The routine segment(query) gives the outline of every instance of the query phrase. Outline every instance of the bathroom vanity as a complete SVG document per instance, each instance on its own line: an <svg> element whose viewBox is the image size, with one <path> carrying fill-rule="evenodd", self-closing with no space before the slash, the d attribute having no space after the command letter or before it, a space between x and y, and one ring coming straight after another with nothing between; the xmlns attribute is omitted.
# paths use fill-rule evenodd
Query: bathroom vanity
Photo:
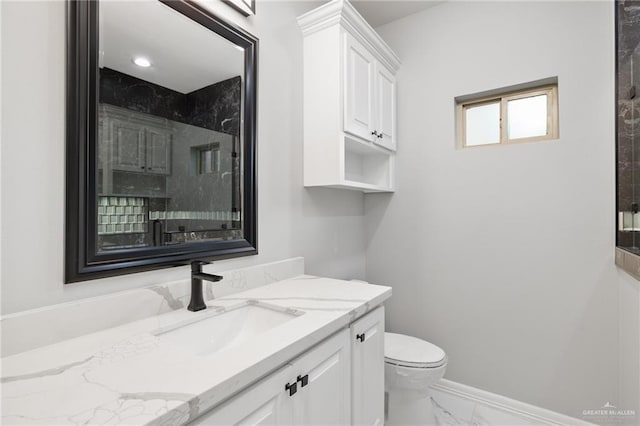
<svg viewBox="0 0 640 426"><path fill-rule="evenodd" d="M196 313L181 309L3 358L2 397L2 422L26 421L35 424L91 424L105 422L112 424L257 424L265 421L271 424L381 424L383 420L384 330L384 302L392 293L388 287L308 276L300 276L209 301L207 309Z"/></svg>

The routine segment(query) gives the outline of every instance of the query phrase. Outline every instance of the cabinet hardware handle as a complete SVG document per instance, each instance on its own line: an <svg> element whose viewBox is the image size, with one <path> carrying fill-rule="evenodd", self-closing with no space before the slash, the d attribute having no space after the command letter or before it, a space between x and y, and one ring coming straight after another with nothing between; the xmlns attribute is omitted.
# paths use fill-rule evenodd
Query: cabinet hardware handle
<svg viewBox="0 0 640 426"><path fill-rule="evenodd" d="M364 342L365 338L365 333L360 334L356 335L356 339L360 341L360 342Z"/></svg>
<svg viewBox="0 0 640 426"><path fill-rule="evenodd" d="M148 170L152 170L151 166L150 168L149 166Z"/></svg>
<svg viewBox="0 0 640 426"><path fill-rule="evenodd" d="M141 169L145 169L145 166L140 166Z"/></svg>
<svg viewBox="0 0 640 426"><path fill-rule="evenodd" d="M381 133L379 133L378 136L378 138L383 138L383 134Z"/></svg>
<svg viewBox="0 0 640 426"><path fill-rule="evenodd" d="M377 131L375 131L375 130L371 132L371 134L377 137L379 137Z"/></svg>
<svg viewBox="0 0 640 426"><path fill-rule="evenodd" d="M289 392L289 396L293 396L296 392L297 394L297 382L295 382L291 384L289 383L287 383L285 387L285 390Z"/></svg>
<svg viewBox="0 0 640 426"><path fill-rule="evenodd" d="M298 375L297 380L297 382L300 382L302 388L308 385L308 381L309 377L308 374L304 375L305 376Z"/></svg>

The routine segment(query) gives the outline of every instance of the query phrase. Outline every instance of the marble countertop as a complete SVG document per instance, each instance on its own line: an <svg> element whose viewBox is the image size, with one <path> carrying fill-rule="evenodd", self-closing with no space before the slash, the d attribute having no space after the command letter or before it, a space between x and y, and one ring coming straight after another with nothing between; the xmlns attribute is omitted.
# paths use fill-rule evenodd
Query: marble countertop
<svg viewBox="0 0 640 426"><path fill-rule="evenodd" d="M206 302L209 309L195 313L183 309L137 321L117 327L2 358L2 424L74 425L81 424L130 424L173 425L186 423L277 368L378 305L391 296L391 289L387 287L304 275ZM157 335L159 331L198 317L202 318L247 303L266 304L305 313L248 341L207 355L196 355L180 347L162 343Z"/></svg>

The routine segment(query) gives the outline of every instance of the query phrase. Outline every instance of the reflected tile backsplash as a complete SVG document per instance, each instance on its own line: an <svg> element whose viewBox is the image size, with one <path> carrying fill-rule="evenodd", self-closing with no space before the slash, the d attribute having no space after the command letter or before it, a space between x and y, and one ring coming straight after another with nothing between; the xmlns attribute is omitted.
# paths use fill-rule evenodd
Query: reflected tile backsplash
<svg viewBox="0 0 640 426"><path fill-rule="evenodd" d="M144 233L148 232L148 199L143 197L129 197L101 196L98 200L98 235L136 233Z"/></svg>

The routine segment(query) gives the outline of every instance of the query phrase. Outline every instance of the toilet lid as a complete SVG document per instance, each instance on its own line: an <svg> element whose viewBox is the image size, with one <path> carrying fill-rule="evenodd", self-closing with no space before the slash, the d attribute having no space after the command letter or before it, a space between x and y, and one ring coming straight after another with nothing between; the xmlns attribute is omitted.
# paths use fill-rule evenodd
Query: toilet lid
<svg viewBox="0 0 640 426"><path fill-rule="evenodd" d="M442 366L446 361L446 354L442 349L435 345L423 340L410 336L393 333L385 333L385 360L389 363L404 366L419 368L432 368Z"/></svg>

